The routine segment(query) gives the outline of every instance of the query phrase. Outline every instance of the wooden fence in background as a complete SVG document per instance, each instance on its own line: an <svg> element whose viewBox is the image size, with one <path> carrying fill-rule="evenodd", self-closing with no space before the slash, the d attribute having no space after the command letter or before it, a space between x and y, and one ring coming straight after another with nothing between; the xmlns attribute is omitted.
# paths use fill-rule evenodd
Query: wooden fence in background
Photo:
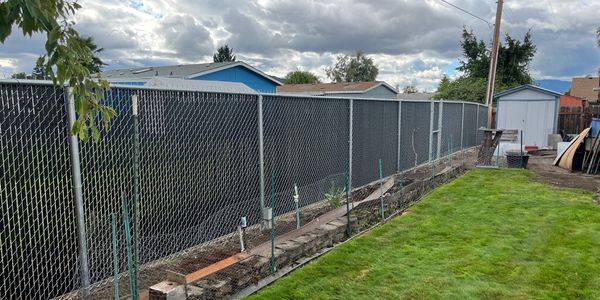
<svg viewBox="0 0 600 300"><path fill-rule="evenodd" d="M596 105L592 106L589 106L585 108L579 107L561 107L560 109L558 121L558 129L563 131L568 134L576 134L580 133L583 129L589 127L591 123L592 118L600 118L600 105Z"/></svg>

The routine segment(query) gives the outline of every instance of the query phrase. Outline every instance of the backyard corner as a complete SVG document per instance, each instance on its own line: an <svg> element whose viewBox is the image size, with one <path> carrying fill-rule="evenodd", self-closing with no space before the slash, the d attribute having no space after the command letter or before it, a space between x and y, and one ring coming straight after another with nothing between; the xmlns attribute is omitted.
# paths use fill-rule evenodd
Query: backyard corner
<svg viewBox="0 0 600 300"><path fill-rule="evenodd" d="M254 294L249 299L484 299L511 298L526 299L537 298L600 299L600 258L597 254L600 244L600 207L594 201L596 196L592 192L556 187L531 181L535 173L518 170L473 170L458 179L435 190L402 215L383 225L338 247L327 254Z"/></svg>

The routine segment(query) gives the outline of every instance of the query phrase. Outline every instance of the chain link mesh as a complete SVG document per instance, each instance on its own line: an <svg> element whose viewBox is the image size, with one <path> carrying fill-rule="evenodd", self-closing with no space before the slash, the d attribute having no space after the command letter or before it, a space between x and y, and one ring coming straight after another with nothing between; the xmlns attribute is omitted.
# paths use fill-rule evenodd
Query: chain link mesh
<svg viewBox="0 0 600 300"><path fill-rule="evenodd" d="M270 243L270 232L264 229L260 190L259 104L262 100L265 206L271 206L271 177L274 181L275 233L278 238L296 229L294 186L298 187L301 226L344 208L348 171L352 170L351 214L360 229L365 229L409 207L440 180L436 175L448 166L464 164L470 154L461 150L477 145L477 127L485 124L485 108L473 104L421 101L391 101L359 99L352 100L343 98L229 94L130 88L113 88L104 94L104 102L120 114L108 131L102 133L100 142L80 142L80 159L90 275L94 298L112 298L113 254L112 216L116 218L117 230L116 242L120 290L127 293L129 286L123 203L133 212L133 122L131 100L133 95L139 96L140 172L140 203L139 236L142 289L162 280L166 269L186 274L239 252L237 229L242 216L248 221L246 246L251 248ZM2 83L0 87L0 147L2 212L0 256L3 266L0 299L76 297L80 282L74 198L72 194L71 167L65 91L46 85ZM383 191L380 180L380 158L381 177L394 182L380 198L359 202L371 194ZM443 158L431 162L429 156Z"/></svg>
<svg viewBox="0 0 600 300"><path fill-rule="evenodd" d="M62 89L39 85L0 84L0 194L1 204L0 243L1 278L0 289L0 299L36 299L56 296L71 291L79 285L79 274L76 237L75 209L71 194L71 181L68 137L68 125L65 106L65 93Z"/></svg>
<svg viewBox="0 0 600 300"><path fill-rule="evenodd" d="M401 140L400 147L400 162L401 170L406 170L422 164L429 160L430 123L431 113L429 102L421 101L410 102L404 100L401 104L401 131L400 136Z"/></svg>

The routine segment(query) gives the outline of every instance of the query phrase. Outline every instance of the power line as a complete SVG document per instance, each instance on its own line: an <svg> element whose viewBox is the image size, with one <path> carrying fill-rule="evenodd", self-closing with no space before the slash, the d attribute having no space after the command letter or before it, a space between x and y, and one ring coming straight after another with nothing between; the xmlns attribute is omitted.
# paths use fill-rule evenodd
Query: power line
<svg viewBox="0 0 600 300"><path fill-rule="evenodd" d="M449 5L469 15L482 21L486 23L490 26L494 26L495 25L491 23L483 18L460 7L445 0L440 0L440 1Z"/></svg>

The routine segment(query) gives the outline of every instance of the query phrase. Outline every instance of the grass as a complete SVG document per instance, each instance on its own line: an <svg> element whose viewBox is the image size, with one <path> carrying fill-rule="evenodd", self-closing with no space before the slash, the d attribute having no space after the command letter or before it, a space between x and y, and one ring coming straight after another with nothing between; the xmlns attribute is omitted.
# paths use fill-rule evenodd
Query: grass
<svg viewBox="0 0 600 300"><path fill-rule="evenodd" d="M592 193L574 189L561 189L529 181L532 172L518 170L475 170L454 181L437 189L403 215L372 231L343 245L304 267L292 273L253 295L248 299L527 299L536 298L600 299L600 207L595 204Z"/></svg>

